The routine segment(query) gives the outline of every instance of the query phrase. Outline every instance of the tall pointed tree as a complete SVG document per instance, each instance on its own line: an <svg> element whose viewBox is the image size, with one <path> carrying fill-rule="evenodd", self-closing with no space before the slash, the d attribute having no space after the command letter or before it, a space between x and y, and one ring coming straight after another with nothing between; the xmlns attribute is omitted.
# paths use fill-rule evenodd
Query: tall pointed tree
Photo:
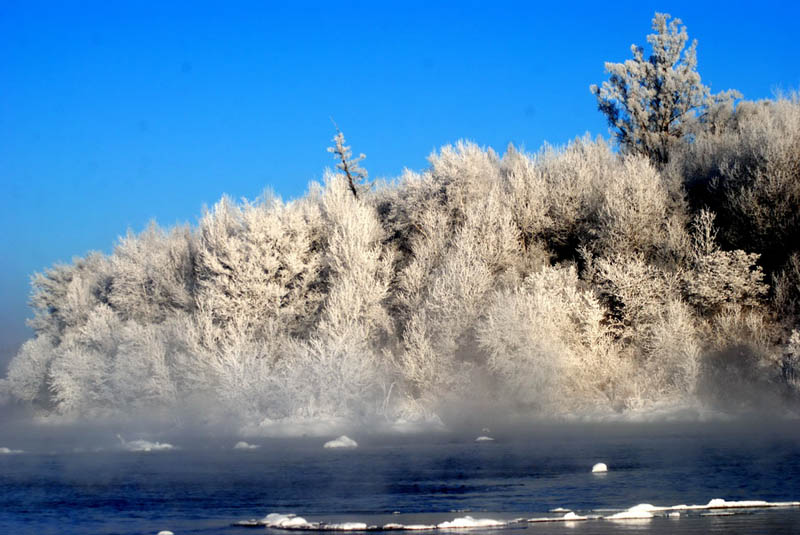
<svg viewBox="0 0 800 535"><path fill-rule="evenodd" d="M368 173L364 168L360 167L360 162L367 157L362 153L356 158L352 158L352 151L350 146L345 145L345 139L343 134L336 124L334 123L337 133L333 140L335 145L326 149L340 162L335 166L344 173L347 178L349 188L354 197L358 199L358 189L367 179Z"/></svg>
<svg viewBox="0 0 800 535"><path fill-rule="evenodd" d="M621 63L606 62L605 67L611 78L600 86L592 85L590 89L597 99L599 109L607 118L624 152L647 155L655 165L661 166L668 161L670 150L675 142L687 134L693 126L703 123L708 111L714 106L726 103L739 96L737 92L728 91L712 96L708 87L702 84L697 70L696 39L687 49L688 34L680 19L670 19L670 14L656 13L652 21L652 27L655 32L646 37L653 53L645 59L643 47L632 45L633 58Z"/></svg>

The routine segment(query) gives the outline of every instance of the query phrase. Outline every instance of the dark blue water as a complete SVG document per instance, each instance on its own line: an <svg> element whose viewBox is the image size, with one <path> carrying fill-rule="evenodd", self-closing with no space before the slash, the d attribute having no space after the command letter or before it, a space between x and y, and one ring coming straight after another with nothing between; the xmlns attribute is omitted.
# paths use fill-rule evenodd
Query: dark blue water
<svg viewBox="0 0 800 535"><path fill-rule="evenodd" d="M262 517L271 512L296 513L310 520L385 522L436 522L466 515L504 519L545 514L552 508L563 507L586 513L604 509L624 509L642 502L660 505L703 504L712 499L786 501L800 500L800 432L796 423L762 426L751 424L703 425L655 425L532 427L493 434L495 442L475 443L476 434L442 434L388 437L351 434L360 443L356 450L323 450L324 439L248 439L262 447L253 451L232 450L236 439L170 439L180 450L140 453L115 450L86 453L59 452L53 436L43 449L53 452L0 455L0 533L121 534L156 533L164 528L179 533L248 533L248 529L229 526L237 520ZM596 521L567 525L529 525L522 530L537 533L611 533L637 531L648 533L800 533L800 509L746 511L732 516L687 515L679 519L656 518L650 521L619 523ZM603 461L610 467L606 475L591 474L591 465Z"/></svg>

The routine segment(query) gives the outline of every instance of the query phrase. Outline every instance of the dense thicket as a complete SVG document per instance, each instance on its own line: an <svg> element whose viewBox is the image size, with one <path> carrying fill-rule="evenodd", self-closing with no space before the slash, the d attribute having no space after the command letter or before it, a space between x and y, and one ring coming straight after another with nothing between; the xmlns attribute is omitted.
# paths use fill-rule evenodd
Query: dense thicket
<svg viewBox="0 0 800 535"><path fill-rule="evenodd" d="M508 407L535 414L618 411L664 405L708 405L719 408L795 406L800 387L800 97L792 96L715 108L713 124L670 139L665 158L636 150L617 152L602 140L577 139L565 147L526 154L510 146L504 156L463 141L432 154L424 172L407 171L394 182L356 189L350 175L330 172L302 198L287 203L269 196L250 203L223 198L191 228L162 229L155 225L120 239L110 256L94 253L33 277L34 339L27 341L11 364L3 386L13 398L52 413L93 415L206 401L217 415L255 423L265 418L426 418L446 403L459 400Z"/></svg>

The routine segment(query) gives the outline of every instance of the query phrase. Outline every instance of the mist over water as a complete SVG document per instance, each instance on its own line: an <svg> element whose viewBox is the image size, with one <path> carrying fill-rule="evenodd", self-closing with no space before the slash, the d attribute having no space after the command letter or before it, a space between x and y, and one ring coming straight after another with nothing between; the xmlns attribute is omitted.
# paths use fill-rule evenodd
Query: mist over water
<svg viewBox="0 0 800 535"><path fill-rule="evenodd" d="M138 533L170 529L176 533L243 533L230 524L274 512L299 514L310 521L388 523L436 523L466 516L505 520L556 515L550 510L563 507L582 514L607 516L642 502L659 505L706 504L710 499L792 501L800 487L800 435L795 427L740 422L721 424L609 424L511 426L492 429L493 443L474 442L480 430L416 435L353 434L359 448L348 450L323 449L324 440L316 437L250 439L259 449L235 450L236 437L212 437L162 431L157 440L176 445L172 451L125 451L107 429L49 429L33 442L53 445L53 451L0 456L0 529L9 533ZM631 528L652 533L688 533L739 528L752 532L771 525L780 533L797 529L800 513L791 510L745 511L730 517L705 517L699 512L672 519L657 517L642 525L594 521L572 527L583 533L613 533ZM526 529L535 533L560 533L564 527L527 525ZM608 474L591 474L591 466L599 460L608 463Z"/></svg>

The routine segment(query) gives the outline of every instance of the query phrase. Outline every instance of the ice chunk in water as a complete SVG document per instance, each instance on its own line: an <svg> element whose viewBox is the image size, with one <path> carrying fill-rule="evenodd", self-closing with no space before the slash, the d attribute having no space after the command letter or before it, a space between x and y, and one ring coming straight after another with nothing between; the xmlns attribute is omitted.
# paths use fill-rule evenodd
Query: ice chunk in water
<svg viewBox="0 0 800 535"><path fill-rule="evenodd" d="M606 519L613 520L627 520L631 519L636 520L653 518L652 510L656 510L660 509L650 504L639 504L624 511L605 517Z"/></svg>
<svg viewBox="0 0 800 535"><path fill-rule="evenodd" d="M440 529L450 529L459 528L496 527L503 526L507 524L506 522L492 519L475 519L470 516L457 518L451 521L446 521L436 525Z"/></svg>
<svg viewBox="0 0 800 535"><path fill-rule="evenodd" d="M601 462L602 463L597 463L593 465L592 469L592 473L604 473L608 471L607 465L606 464Z"/></svg>
<svg viewBox="0 0 800 535"><path fill-rule="evenodd" d="M324 444L324 448L355 448L358 446L357 442L344 435L342 435L336 439L329 441Z"/></svg>

